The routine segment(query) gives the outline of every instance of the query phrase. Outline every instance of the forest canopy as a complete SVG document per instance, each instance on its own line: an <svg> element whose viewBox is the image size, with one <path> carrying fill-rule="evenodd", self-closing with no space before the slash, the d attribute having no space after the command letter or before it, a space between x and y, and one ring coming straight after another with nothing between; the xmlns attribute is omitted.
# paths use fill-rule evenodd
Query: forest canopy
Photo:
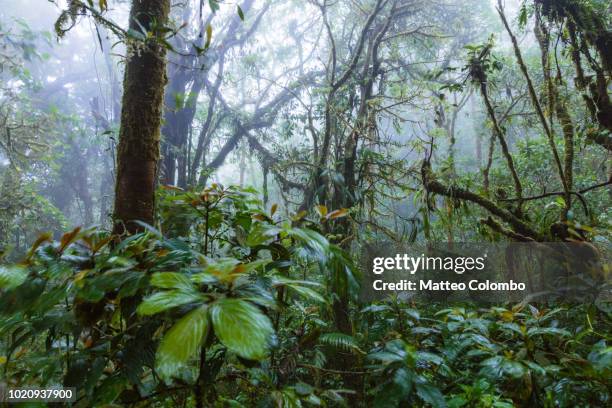
<svg viewBox="0 0 612 408"><path fill-rule="evenodd" d="M28 401L34 404L75 406L290 407L602 407L611 405L612 377L610 255L612 208L612 3L608 0L239 0L28 0L5 3L0 11L0 402L15 402L13 391L28 388L73 390L70 401ZM486 279L509 281L525 277L531 295L543 289L561 296L481 299L390 293L371 298L372 263L410 245L420 248L415 257L459 255L485 266L486 250L500 251ZM535 251L525 256L515 245ZM479 250L466 255L464 244Z"/></svg>

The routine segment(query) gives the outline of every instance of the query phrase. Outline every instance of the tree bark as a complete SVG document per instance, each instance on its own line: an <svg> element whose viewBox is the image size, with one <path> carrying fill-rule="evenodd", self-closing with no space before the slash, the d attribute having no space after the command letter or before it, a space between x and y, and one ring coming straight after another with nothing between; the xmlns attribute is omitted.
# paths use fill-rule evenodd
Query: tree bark
<svg viewBox="0 0 612 408"><path fill-rule="evenodd" d="M124 79L124 91L122 104L120 134L117 155L117 174L114 217L114 233L118 234L139 232L143 227L133 222L137 220L150 224L154 223L155 191L157 167L159 156L160 128L162 113L162 103L166 78L166 68L165 49L157 40L147 40L144 48L130 57L126 64ZM133 0L130 15L130 28L139 32L141 26L148 30L166 25L170 8L170 0L151 0L145 1Z"/></svg>

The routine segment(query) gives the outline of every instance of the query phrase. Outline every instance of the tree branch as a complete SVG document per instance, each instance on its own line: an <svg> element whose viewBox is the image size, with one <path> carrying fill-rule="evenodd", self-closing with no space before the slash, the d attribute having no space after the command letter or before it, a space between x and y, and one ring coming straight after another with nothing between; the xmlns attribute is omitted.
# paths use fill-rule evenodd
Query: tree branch
<svg viewBox="0 0 612 408"><path fill-rule="evenodd" d="M544 236L532 228L526 223L508 210L500 207L492 201L488 199L463 188L456 186L446 186L436 180L431 170L430 164L424 160L421 170L421 175L423 183L427 191L453 198L457 198L477 204L513 227L517 233L523 235L536 241L545 241Z"/></svg>

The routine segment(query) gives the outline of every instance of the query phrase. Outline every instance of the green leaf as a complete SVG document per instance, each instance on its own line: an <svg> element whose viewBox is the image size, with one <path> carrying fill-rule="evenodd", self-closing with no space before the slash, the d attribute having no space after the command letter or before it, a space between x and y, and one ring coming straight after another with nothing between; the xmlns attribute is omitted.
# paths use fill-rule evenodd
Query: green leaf
<svg viewBox="0 0 612 408"><path fill-rule="evenodd" d="M260 223L256 223L250 231L247 237L246 241L246 245L252 247L260 245L268 241L277 235L283 230L273 225L269 225Z"/></svg>
<svg viewBox="0 0 612 408"><path fill-rule="evenodd" d="M138 314L147 316L159 313L168 309L186 304L203 300L201 296L197 293L185 292L177 290L172 290L170 291L158 292L148 297L138 306L137 311Z"/></svg>
<svg viewBox="0 0 612 408"><path fill-rule="evenodd" d="M287 284L287 286L300 295L304 297L310 298L315 301L325 303L326 301L324 297L316 291L310 288L304 286L291 284Z"/></svg>
<svg viewBox="0 0 612 408"><path fill-rule="evenodd" d="M126 387L126 378L119 376L112 377L108 377L102 381L100 385L94 392L94 400L92 404L94 406L107 406L117 399L121 393Z"/></svg>
<svg viewBox="0 0 612 408"><path fill-rule="evenodd" d="M266 357L269 342L274 332L271 322L266 315L261 312L259 308L248 302L240 299L224 298L212 305L211 310L211 317L216 335L223 344L229 349L244 358L256 360L260 360Z"/></svg>
<svg viewBox="0 0 612 408"><path fill-rule="evenodd" d="M27 276L27 268L23 266L15 265L11 266L5 267L0 266L0 289L12 289L22 284L26 280Z"/></svg>
<svg viewBox="0 0 612 408"><path fill-rule="evenodd" d="M237 12L241 20L244 21L245 17L243 11L239 5L237 5Z"/></svg>
<svg viewBox="0 0 612 408"><path fill-rule="evenodd" d="M429 363L436 365L440 365L444 364L444 362L443 358L435 354L429 352L423 351L417 351L417 357L418 361Z"/></svg>
<svg viewBox="0 0 612 408"><path fill-rule="evenodd" d="M156 362L157 369L161 376L167 378L174 374L192 357L196 354L209 330L208 311L207 306L202 306L193 310L180 319L166 334L162 340L157 352L156 358Z"/></svg>
<svg viewBox="0 0 612 408"><path fill-rule="evenodd" d="M287 235L299 241L319 256L323 258L328 256L330 251L330 247L329 243L325 237L318 233L314 231L306 229L296 228L287 228L286 231Z"/></svg>
<svg viewBox="0 0 612 408"><path fill-rule="evenodd" d="M411 380L403 384L393 381L392 381L385 384L376 392L373 403L373 408L381 408L398 407L402 399L406 397L404 390L412 385ZM399 369L398 372L403 372L400 374L405 374L406 370Z"/></svg>
<svg viewBox="0 0 612 408"><path fill-rule="evenodd" d="M279 275L274 277L274 286L284 286L288 287L296 292L300 295L304 297L308 297L316 301L324 303L326 302L325 298L321 294L307 286L321 286L319 283L310 281L296 280L292 280Z"/></svg>
<svg viewBox="0 0 612 408"><path fill-rule="evenodd" d="M126 33L128 37L132 38L137 40L144 41L146 40L146 36L142 33L134 29L130 28Z"/></svg>
<svg viewBox="0 0 612 408"><path fill-rule="evenodd" d="M569 337L571 334L567 330L558 328L550 327L531 327L527 332L527 337L532 337L538 335L550 335L562 337Z"/></svg>
<svg viewBox="0 0 612 408"><path fill-rule="evenodd" d="M215 13L220 9L219 2L219 0L208 0L208 2L212 12Z"/></svg>
<svg viewBox="0 0 612 408"><path fill-rule="evenodd" d="M425 402L437 408L442 408L447 406L446 402L442 394L438 388L430 384L426 383L416 383L416 392L419 397Z"/></svg>
<svg viewBox="0 0 612 408"><path fill-rule="evenodd" d="M188 291L195 290L194 286L191 282L190 278L183 274L171 272L162 272L153 274L151 280L151 285L159 288L170 289L180 289Z"/></svg>
<svg viewBox="0 0 612 408"><path fill-rule="evenodd" d="M522 29L526 26L528 17L528 13L527 6L525 2L524 1L519 10L518 20L519 24L519 27Z"/></svg>
<svg viewBox="0 0 612 408"><path fill-rule="evenodd" d="M303 382L297 382L294 387L295 391L298 395L305 396L310 395L314 390L314 388L308 384Z"/></svg>
<svg viewBox="0 0 612 408"><path fill-rule="evenodd" d="M481 364L483 367L484 373L493 377L500 377L507 375L516 378L522 377L527 371L526 367L519 362L508 359L501 356L495 356L485 360Z"/></svg>
<svg viewBox="0 0 612 408"><path fill-rule="evenodd" d="M502 367L505 374L511 376L515 378L519 378L525 375L527 371L524 365L517 361L510 360L506 358Z"/></svg>
<svg viewBox="0 0 612 408"><path fill-rule="evenodd" d="M605 343L603 340L599 343L594 346L595 349L588 355L588 359L592 364L594 369L604 375L608 374L609 375L612 370L612 347L605 347Z"/></svg>

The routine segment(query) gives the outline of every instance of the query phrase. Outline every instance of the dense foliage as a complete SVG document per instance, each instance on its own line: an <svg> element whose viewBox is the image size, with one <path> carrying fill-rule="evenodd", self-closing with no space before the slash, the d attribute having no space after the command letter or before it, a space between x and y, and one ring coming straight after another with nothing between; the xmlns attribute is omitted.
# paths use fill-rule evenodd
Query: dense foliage
<svg viewBox="0 0 612 408"><path fill-rule="evenodd" d="M173 189L160 191L163 219L161 231L146 225L146 231L119 242L98 229L76 230L64 234L57 243L43 234L21 263L0 269L3 353L3 371L10 386L61 384L78 388L78 406L151 404L237 406L350 406L355 399L379 407L409 405L502 407L521 406L603 406L609 402L612 350L606 342L610 335L610 317L593 306L512 305L491 307L412 305L397 300L357 305L352 311L355 334L338 333L330 321L332 298L343 291L356 292L355 276L345 255L318 232L321 223L304 219L282 220L274 210L267 214L252 191L216 185L197 194ZM335 223L344 213L332 211L323 218L324 223ZM354 362L348 370L338 361L344 358Z"/></svg>

